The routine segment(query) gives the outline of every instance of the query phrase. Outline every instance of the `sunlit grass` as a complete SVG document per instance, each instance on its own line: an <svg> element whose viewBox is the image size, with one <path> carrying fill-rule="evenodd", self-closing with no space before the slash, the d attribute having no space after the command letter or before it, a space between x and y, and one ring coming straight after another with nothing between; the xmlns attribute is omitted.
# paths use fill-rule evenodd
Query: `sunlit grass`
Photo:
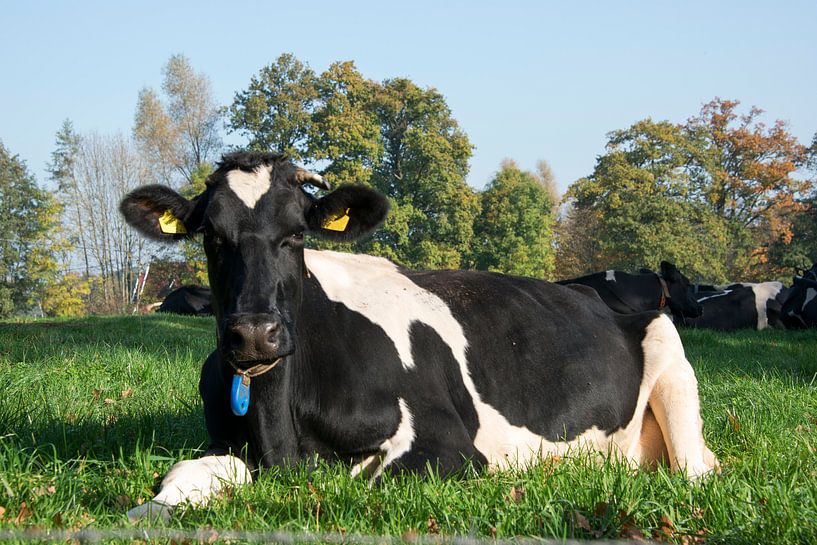
<svg viewBox="0 0 817 545"><path fill-rule="evenodd" d="M254 485L229 493L206 508L181 510L167 524L181 528L213 527L264 530L321 531L396 535L437 533L504 537L521 536L612 538L642 535L677 541L701 537L709 543L805 543L817 541L817 332L753 331L730 334L686 330L681 334L700 383L706 439L723 463L723 474L694 485L663 469L649 473L583 457L552 460L525 471L474 474L454 480L420 479L410 475L387 477L377 486L349 478L346 468L321 464L265 471ZM212 320L158 316L0 324L0 528L32 527L62 528L126 526L126 509L151 498L160 479L174 461L195 456L207 441L197 389L199 366L214 345Z"/></svg>

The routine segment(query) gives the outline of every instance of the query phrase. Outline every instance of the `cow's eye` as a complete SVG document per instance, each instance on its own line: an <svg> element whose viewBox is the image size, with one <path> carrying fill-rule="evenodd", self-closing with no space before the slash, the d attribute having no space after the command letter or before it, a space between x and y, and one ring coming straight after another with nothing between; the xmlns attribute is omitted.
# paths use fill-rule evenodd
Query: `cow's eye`
<svg viewBox="0 0 817 545"><path fill-rule="evenodd" d="M283 247L299 247L303 245L304 238L302 233L298 233L287 237L282 240L281 245Z"/></svg>

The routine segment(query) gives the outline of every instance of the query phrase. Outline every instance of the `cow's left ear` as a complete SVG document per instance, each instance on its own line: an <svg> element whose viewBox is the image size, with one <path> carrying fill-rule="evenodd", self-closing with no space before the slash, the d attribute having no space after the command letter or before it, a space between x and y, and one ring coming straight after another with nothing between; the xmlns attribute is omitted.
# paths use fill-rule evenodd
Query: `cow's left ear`
<svg viewBox="0 0 817 545"><path fill-rule="evenodd" d="M136 189L124 197L119 208L127 223L148 238L165 242L170 242L187 238L199 229L202 219L203 204L205 200L202 195L192 200L188 200L169 187L158 185L147 185Z"/></svg>
<svg viewBox="0 0 817 545"><path fill-rule="evenodd" d="M667 261L662 261L660 265L661 275L665 280L670 281L680 281L680 272L677 267L673 264Z"/></svg>
<svg viewBox="0 0 817 545"><path fill-rule="evenodd" d="M346 185L319 199L315 200L305 214L308 227L310 233L326 239L340 242L356 240L368 234L379 226L385 219L389 209L388 200L380 193L367 187L359 185Z"/></svg>

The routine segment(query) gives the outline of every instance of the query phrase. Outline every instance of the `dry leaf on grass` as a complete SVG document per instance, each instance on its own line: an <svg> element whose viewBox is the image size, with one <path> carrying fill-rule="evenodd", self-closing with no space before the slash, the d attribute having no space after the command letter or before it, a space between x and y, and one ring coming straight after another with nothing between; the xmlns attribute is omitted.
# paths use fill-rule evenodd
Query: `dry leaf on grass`
<svg viewBox="0 0 817 545"><path fill-rule="evenodd" d="M427 530L429 534L439 534L439 527L438 523L436 519L433 515L429 515L427 522Z"/></svg>
<svg viewBox="0 0 817 545"><path fill-rule="evenodd" d="M525 495L525 491L524 487L512 486L509 492L508 496L511 501L517 504L521 502Z"/></svg>
<svg viewBox="0 0 817 545"><path fill-rule="evenodd" d="M133 394L133 389L126 389L121 392L121 398L127 398L132 396Z"/></svg>

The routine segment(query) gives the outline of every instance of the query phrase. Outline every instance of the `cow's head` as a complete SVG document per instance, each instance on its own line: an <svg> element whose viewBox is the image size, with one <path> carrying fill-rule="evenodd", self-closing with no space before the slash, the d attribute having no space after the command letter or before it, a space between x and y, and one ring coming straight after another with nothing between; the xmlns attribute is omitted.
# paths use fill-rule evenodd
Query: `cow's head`
<svg viewBox="0 0 817 545"><path fill-rule="evenodd" d="M294 321L299 306L304 275L304 235L308 234L335 241L351 241L368 234L384 220L388 210L388 201L377 192L362 186L346 185L318 199L303 189L305 185L330 189L322 177L295 166L282 156L268 153L242 152L224 156L216 171L208 177L204 193L188 200L166 186L154 185L137 188L123 199L119 209L128 223L144 235L155 240L173 242L201 233L207 258L213 308L217 321L220 354L238 368L247 368L291 354L295 350Z"/></svg>
<svg viewBox="0 0 817 545"><path fill-rule="evenodd" d="M781 320L787 329L801 329L811 327L817 327L817 262L810 270L802 271L800 275L793 278L793 282L781 309Z"/></svg>
<svg viewBox="0 0 817 545"><path fill-rule="evenodd" d="M667 303L673 315L677 316L681 318L687 317L692 318L701 316L703 308L696 300L693 287L689 281L680 271L675 265L666 261L662 261L660 265L661 269L660 276L664 281L668 292Z"/></svg>

